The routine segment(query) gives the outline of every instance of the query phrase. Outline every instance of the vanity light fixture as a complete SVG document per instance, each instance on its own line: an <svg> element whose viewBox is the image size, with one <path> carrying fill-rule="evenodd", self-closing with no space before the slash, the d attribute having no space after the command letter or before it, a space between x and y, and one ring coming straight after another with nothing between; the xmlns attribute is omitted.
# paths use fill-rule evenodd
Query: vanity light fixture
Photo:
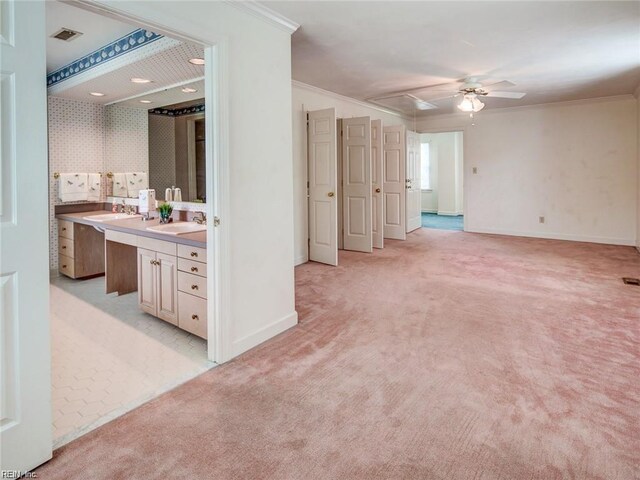
<svg viewBox="0 0 640 480"><path fill-rule="evenodd" d="M194 93L198 91L198 90L193 88L187 87L186 87L181 90L181 91L185 93Z"/></svg>
<svg viewBox="0 0 640 480"><path fill-rule="evenodd" d="M153 102L149 100L148 100L140 100L140 103L147 104L149 104Z"/></svg>
<svg viewBox="0 0 640 480"><path fill-rule="evenodd" d="M134 77L129 80L133 83L142 84L151 83L152 81L148 79L136 77Z"/></svg>
<svg viewBox="0 0 640 480"><path fill-rule="evenodd" d="M105 96L105 94L100 92L90 92L91 97L92 96L99 97Z"/></svg>
<svg viewBox="0 0 640 480"><path fill-rule="evenodd" d="M205 60L202 58L191 58L193 59L189 59L189 63L193 64L194 65L203 65L205 64Z"/></svg>

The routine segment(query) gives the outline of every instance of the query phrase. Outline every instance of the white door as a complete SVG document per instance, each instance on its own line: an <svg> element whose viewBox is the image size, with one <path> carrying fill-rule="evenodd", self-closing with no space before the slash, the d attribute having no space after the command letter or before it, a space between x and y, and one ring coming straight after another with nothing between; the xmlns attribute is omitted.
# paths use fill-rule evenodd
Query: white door
<svg viewBox="0 0 640 480"><path fill-rule="evenodd" d="M406 200L405 187L405 170L406 166L405 153L406 148L405 127L401 126L385 126L383 130L383 198L384 220L383 224L384 238L406 240L406 223L405 204Z"/></svg>
<svg viewBox="0 0 640 480"><path fill-rule="evenodd" d="M336 125L336 117L335 108L308 112L308 183L309 205L309 260L332 265L338 265L338 235L337 176Z"/></svg>
<svg viewBox="0 0 640 480"><path fill-rule="evenodd" d="M421 182L420 177L421 173L420 150L420 135L415 132L409 131L406 133L407 143L406 168L406 232L408 233L421 227Z"/></svg>
<svg viewBox="0 0 640 480"><path fill-rule="evenodd" d="M1 161L0 182L0 459L0 470L11 475L31 470L52 457L51 363L49 317L48 185L47 156L47 121L45 35L45 3L4 0L0 4L0 148Z"/></svg>
<svg viewBox="0 0 640 480"><path fill-rule="evenodd" d="M371 160L372 194L372 242L374 248L384 248L383 218L384 214L383 201L382 167L383 163L382 132L382 120L371 120Z"/></svg>
<svg viewBox="0 0 640 480"><path fill-rule="evenodd" d="M343 228L344 235L343 242L343 249L348 250L366 252L372 252L372 201L371 160L371 124L370 117L360 117L354 118L342 119L342 158Z"/></svg>

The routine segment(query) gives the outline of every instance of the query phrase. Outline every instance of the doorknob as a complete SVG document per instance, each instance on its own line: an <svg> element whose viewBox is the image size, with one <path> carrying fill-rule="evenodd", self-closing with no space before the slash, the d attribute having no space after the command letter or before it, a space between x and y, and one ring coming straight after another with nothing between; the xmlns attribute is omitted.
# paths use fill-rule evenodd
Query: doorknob
<svg viewBox="0 0 640 480"><path fill-rule="evenodd" d="M333 197L334 196L334 192L329 192L327 195L330 197Z"/></svg>
<svg viewBox="0 0 640 480"><path fill-rule="evenodd" d="M381 189L380 188L376 188L375 191L376 193L380 193L381 191Z"/></svg>

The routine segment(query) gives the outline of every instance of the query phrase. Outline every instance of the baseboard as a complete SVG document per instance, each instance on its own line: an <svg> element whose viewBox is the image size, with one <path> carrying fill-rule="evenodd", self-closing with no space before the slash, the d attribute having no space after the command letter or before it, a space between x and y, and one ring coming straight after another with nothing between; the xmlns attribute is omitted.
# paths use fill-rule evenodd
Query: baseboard
<svg viewBox="0 0 640 480"><path fill-rule="evenodd" d="M635 240L607 237L600 237L566 234L551 232L531 232L510 230L498 229L476 228L467 225L465 232L503 235L524 237L574 241L581 242L627 246L635 246Z"/></svg>
<svg viewBox="0 0 640 480"><path fill-rule="evenodd" d="M294 266L298 266L300 265L308 262L308 256L306 255L302 255L297 257L294 259Z"/></svg>
<svg viewBox="0 0 640 480"><path fill-rule="evenodd" d="M251 334L233 342L232 347L232 358L239 355L256 346L264 342L298 324L298 313L295 311L290 314L274 322Z"/></svg>
<svg viewBox="0 0 640 480"><path fill-rule="evenodd" d="M437 213L437 209L422 209L421 212L424 213Z"/></svg>
<svg viewBox="0 0 640 480"><path fill-rule="evenodd" d="M461 214L454 211L437 211L437 214L443 216L457 216L461 215Z"/></svg>

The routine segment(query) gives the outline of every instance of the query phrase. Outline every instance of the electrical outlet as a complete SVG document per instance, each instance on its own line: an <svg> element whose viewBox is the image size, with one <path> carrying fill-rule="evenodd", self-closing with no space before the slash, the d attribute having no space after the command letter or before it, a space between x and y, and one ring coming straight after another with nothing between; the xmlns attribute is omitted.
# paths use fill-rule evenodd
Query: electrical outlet
<svg viewBox="0 0 640 480"><path fill-rule="evenodd" d="M539 216L539 223L541 224L545 223L545 217L543 216Z"/></svg>
<svg viewBox="0 0 640 480"><path fill-rule="evenodd" d="M472 169L472 173L475 174L477 174L477 167L473 167Z"/></svg>

